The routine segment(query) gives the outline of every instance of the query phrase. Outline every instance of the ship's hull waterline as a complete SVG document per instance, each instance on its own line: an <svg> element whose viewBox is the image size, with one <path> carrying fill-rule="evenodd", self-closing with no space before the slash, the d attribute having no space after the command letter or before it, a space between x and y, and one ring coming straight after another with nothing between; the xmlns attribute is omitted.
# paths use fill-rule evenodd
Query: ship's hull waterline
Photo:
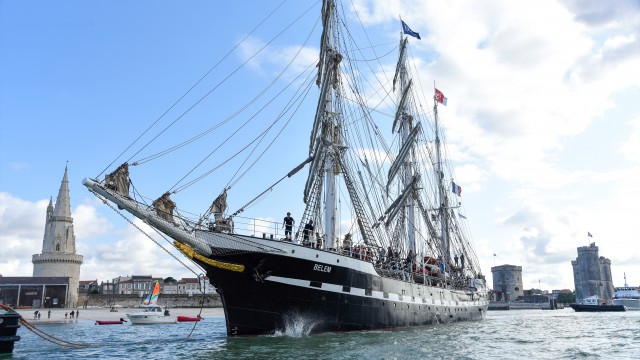
<svg viewBox="0 0 640 360"><path fill-rule="evenodd" d="M451 290L363 273L344 267L303 259L271 254L245 254L215 258L220 261L246 265L245 272L232 272L202 263L212 284L220 294L225 311L228 335L257 335L284 332L291 327L296 327L308 333L400 328L458 321L480 320L485 317L488 305L486 297L474 292Z"/></svg>
<svg viewBox="0 0 640 360"><path fill-rule="evenodd" d="M487 291L483 288L463 290L445 288L441 280L438 286L421 284L411 280L408 273L396 272L394 277L380 276L372 263L334 252L311 248L289 242L256 237L207 231L188 232L156 216L155 211L128 198L106 189L95 180L85 179L84 184L95 193L104 197L181 243L189 245L192 258L204 268L211 283L221 296L226 318L227 332L230 336L271 334L280 331L286 331L288 326L306 326L309 333L398 328L456 321L480 320L485 317L488 306Z"/></svg>

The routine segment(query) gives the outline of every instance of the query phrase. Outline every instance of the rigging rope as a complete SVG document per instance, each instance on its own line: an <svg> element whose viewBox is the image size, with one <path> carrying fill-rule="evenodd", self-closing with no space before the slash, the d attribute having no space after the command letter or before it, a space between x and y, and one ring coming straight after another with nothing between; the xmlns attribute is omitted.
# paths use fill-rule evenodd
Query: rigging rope
<svg viewBox="0 0 640 360"><path fill-rule="evenodd" d="M131 156L129 160L132 158L154 141L182 118L190 111L194 108L207 97L228 80L266 48L294 24L301 19L303 15L307 13L312 8L309 8L294 21L287 26L283 30L247 59L222 80L184 112L168 125L154 137L137 152ZM189 174L211 155L210 154L191 170L187 175ZM185 178L183 177L180 181L181 181Z"/></svg>
<svg viewBox="0 0 640 360"><path fill-rule="evenodd" d="M265 155L267 151L280 136L284 130L293 118L302 105L302 101L308 95L309 91L313 84L313 78L311 75L308 79L308 85L305 91L303 92L304 96L294 111L289 118L289 119L273 139L269 144L262 152L240 176L233 180L240 170L241 168L246 162L251 154L248 155L245 161L238 169L229 182L226 188L229 189L237 184L260 159Z"/></svg>
<svg viewBox="0 0 640 360"><path fill-rule="evenodd" d="M92 191L96 197L103 201L103 203L110 207L114 211L117 213L124 219L137 229L144 235L152 241L163 250L195 275L198 276L198 274L173 254L165 248L157 241L154 239L130 219L117 209L109 202L105 198L98 194ZM168 242L170 241L161 233L153 227L150 227L155 231ZM193 263L197 266L197 263Z"/></svg>
<svg viewBox="0 0 640 360"><path fill-rule="evenodd" d="M263 106L252 116L217 147L207 155L176 183L172 188L174 188L208 159L228 141L233 137L251 121L263 110L281 95L307 71L316 63L314 63L302 72ZM249 104L245 105L242 110L246 109L249 105L256 101L283 76L284 76L305 47L318 24L318 20L316 22L296 53L289 62L262 92L252 100ZM261 142L260 138L265 136L272 127L279 121L286 111L284 109L281 113L271 125L243 149L245 149L259 138L260 140L256 146ZM175 190L174 193L178 192L200 180L212 173L216 169L212 169L204 174ZM281 32L251 57L253 58L282 34ZM312 8L310 8L282 31L286 30L298 21L307 12ZM264 150L268 150L273 142ZM233 176L228 182L233 181ZM235 117L240 111L233 115ZM241 165L238 171L243 166ZM291 104L293 100L288 103ZM250 153L246 159L251 155Z"/></svg>
<svg viewBox="0 0 640 360"><path fill-rule="evenodd" d="M19 322L32 332L37 336L45 340L57 345L65 347L74 348L78 348L92 346L94 345L90 344L74 343L56 337L46 333L31 323L21 316ZM17 312L8 305L0 304L0 308L1 307L7 311L17 313Z"/></svg>
<svg viewBox="0 0 640 360"><path fill-rule="evenodd" d="M109 168L127 151L136 143L170 111L214 70L221 63L231 54L250 36L280 8L287 0L284 0L247 34L230 50L186 92L177 100L162 114L124 150L99 174L95 178L97 179L101 175ZM137 152L131 156L127 162L131 160L136 155L150 144L148 143Z"/></svg>

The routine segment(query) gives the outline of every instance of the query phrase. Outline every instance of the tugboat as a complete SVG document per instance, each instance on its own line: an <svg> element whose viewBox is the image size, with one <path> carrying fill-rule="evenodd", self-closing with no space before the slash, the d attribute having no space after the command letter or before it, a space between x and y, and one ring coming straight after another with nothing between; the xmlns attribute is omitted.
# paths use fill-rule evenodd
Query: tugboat
<svg viewBox="0 0 640 360"><path fill-rule="evenodd" d="M626 311L626 307L622 305L607 304L603 299L602 302L598 296L594 295L584 299L580 303L576 303L569 305L577 312L617 312Z"/></svg>
<svg viewBox="0 0 640 360"><path fill-rule="evenodd" d="M4 305L0 304L0 354L12 353L14 348L14 343L20 340L20 336L17 335L17 329L20 327L19 322L22 316L12 309Z"/></svg>

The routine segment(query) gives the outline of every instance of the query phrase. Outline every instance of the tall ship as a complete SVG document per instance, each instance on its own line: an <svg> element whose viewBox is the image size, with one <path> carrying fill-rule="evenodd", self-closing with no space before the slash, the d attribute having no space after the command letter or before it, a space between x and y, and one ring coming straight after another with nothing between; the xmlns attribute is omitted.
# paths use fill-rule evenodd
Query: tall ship
<svg viewBox="0 0 640 360"><path fill-rule="evenodd" d="M139 192L178 175L173 167L165 168L162 175L140 184L142 164L156 155L131 162L148 144L116 169L82 181L91 192L124 217L126 211L147 224L205 272L222 299L228 336L273 334L301 321L308 333L385 329L484 319L489 304L487 285L474 250L452 164L448 159L438 107L448 101L435 86L424 96L408 42L420 36L403 23L397 48L388 64L365 50L375 49L377 44L356 45L347 20L357 18L351 12L348 19L340 12L346 5L333 0L323 0L318 21L322 26L317 59L292 77L300 90L282 110L271 110L273 123L252 125L253 134L243 139L218 137L220 144L209 144L212 149L235 144L240 150L208 171L195 168L182 177L184 186L174 186L160 196L146 197ZM286 117L306 124L308 143L292 148L296 142L277 136L262 150L256 150L267 134L286 130ZM280 186L299 197L301 218L274 222L293 206L269 195ZM208 198L199 215L193 215L176 205L193 183L207 180L208 185L193 191L192 199ZM199 133L186 141L168 146L157 157L182 150L189 151L179 162L194 161L194 153L186 148L203 137ZM277 164L296 159L282 175L263 170L248 176L255 164ZM235 190L238 181L264 182L247 200L238 201L246 193ZM308 117L294 113L311 97L315 98ZM237 157L243 157L241 165L225 174L219 169ZM271 143L289 142L286 155L271 149ZM258 203L270 213L248 215ZM282 71L296 72L291 64L302 59L290 60ZM299 176L303 178L296 190L289 185ZM293 58L303 53L293 51Z"/></svg>
<svg viewBox="0 0 640 360"><path fill-rule="evenodd" d="M626 272L624 275L624 287L615 287L614 299L612 300L613 304L617 305L621 305L625 306L627 310L633 310L635 311L640 310L640 287L636 286L629 286L627 282Z"/></svg>

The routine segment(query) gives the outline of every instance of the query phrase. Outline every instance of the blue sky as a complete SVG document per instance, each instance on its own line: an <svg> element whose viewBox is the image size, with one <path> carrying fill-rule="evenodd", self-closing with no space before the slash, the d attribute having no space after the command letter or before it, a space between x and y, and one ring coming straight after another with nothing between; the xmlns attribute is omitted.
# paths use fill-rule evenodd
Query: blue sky
<svg viewBox="0 0 640 360"><path fill-rule="evenodd" d="M493 263L523 265L524 288L574 288L570 263L577 255L576 248L595 240L601 255L611 259L614 283L621 286L624 271L632 284L640 284L640 254L636 223L640 208L640 106L640 75L636 68L640 57L640 9L637 1L618 1L614 5L593 1L501 1L362 1L343 2L351 20L361 19L373 44L381 44L381 55L396 46L399 28L398 13L423 39L411 41L411 56L417 58L423 80L437 83L450 102L440 109L451 154L456 165L456 182L462 186L465 211L483 269L488 276ZM302 49L293 72L313 64L317 56L320 2L288 0L278 9L279 1L250 3L141 1L88 2L0 1L0 243L0 274L7 276L32 275L31 255L41 251L46 206L51 196L55 199L67 160L78 253L86 257L80 278L105 280L119 275L194 276L91 195L81 184L82 178L95 176L112 163L110 171L124 160L115 157L211 69L215 70L186 97L191 104L219 83L217 90L171 129L163 144L174 144L192 133L207 129L253 97L282 68L289 54ZM301 109L291 119L275 150L280 156L262 165L260 178L244 178L228 196L232 212L304 160L313 109ZM162 160L131 169L133 183L147 196L156 197L169 188L230 130L223 128L181 158L171 153ZM280 221L287 210L301 216L303 177L289 180L247 213L268 220ZM230 178L222 172L193 186L193 193L173 196L180 207L197 214L204 210ZM247 58L289 24L293 24L256 58ZM255 118L245 131L262 130L271 118ZM160 121L167 124L188 108L178 106ZM215 153L201 170L215 166L227 153ZM247 60L244 71L225 82L223 78ZM251 30L276 8L273 16L253 34ZM395 54L380 59L385 65L394 66ZM163 148L151 146L133 160ZM241 42L240 48L226 59L225 54Z"/></svg>

